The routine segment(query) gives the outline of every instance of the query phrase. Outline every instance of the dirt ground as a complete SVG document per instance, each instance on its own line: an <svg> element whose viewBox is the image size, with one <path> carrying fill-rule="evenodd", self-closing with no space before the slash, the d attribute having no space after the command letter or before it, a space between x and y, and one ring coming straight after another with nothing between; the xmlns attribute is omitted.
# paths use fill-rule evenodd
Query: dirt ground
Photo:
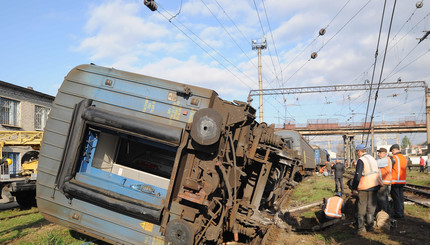
<svg viewBox="0 0 430 245"><path fill-rule="evenodd" d="M355 198L345 197L345 217L337 223L320 231L311 231L311 228L324 222L323 214L320 206L298 212L283 215L282 219L291 226L286 229L275 226L271 227L268 232L269 234L263 242L266 245L291 244L415 244L430 244L430 223L425 220L430 220L430 211L427 209L422 209L425 211L416 210L409 212L406 206L415 204L405 204L405 218L397 220L397 227L385 230L381 229L377 229L373 232L368 232L363 235L356 234L354 212L355 214ZM310 211L314 211L316 215L310 218L306 218L305 212L309 214ZM294 231L287 231L290 229Z"/></svg>

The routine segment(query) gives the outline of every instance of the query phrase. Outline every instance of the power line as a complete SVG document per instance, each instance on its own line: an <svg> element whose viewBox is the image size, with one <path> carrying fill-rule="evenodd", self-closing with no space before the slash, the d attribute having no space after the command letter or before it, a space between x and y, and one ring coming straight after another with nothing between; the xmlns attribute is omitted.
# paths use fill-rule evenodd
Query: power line
<svg viewBox="0 0 430 245"><path fill-rule="evenodd" d="M379 46L382 30L383 22L385 14L386 5L387 1L385 0L384 3L382 14L381 18L379 31L376 49L375 53L375 57L373 65L373 70L371 80L371 84L369 92L369 97L367 103L365 118L365 124L364 124L365 126L367 122L367 118L370 104L370 99L372 92L372 86L374 81L374 77L376 68L377 59L379 50ZM362 137L363 140L364 135L364 131Z"/></svg>
<svg viewBox="0 0 430 245"><path fill-rule="evenodd" d="M275 41L273 37L273 33L271 27L268 17L265 5L263 0L262 2L266 18L266 20L268 24L269 30L274 47L276 55L280 69L281 81L283 78L282 72L281 65L278 52L276 46ZM275 66L273 63L273 61L272 59L272 64L273 64L275 73L276 73L276 71ZM276 74L276 76L279 82L279 79ZM270 47L269 49L269 55L270 53Z"/></svg>
<svg viewBox="0 0 430 245"><path fill-rule="evenodd" d="M285 71L302 53L313 43L322 35L320 34L319 34L298 53L282 70L281 68L281 72ZM337 13L327 25L325 28L326 30L329 26L341 12L347 5L350 1L350 0L349 1L345 3L345 4ZM285 80L282 84L282 86L285 86L286 81Z"/></svg>
<svg viewBox="0 0 430 245"><path fill-rule="evenodd" d="M201 0L201 1L220 25L228 35L230 38L242 52L248 59L249 60L251 64L253 64L255 68L257 68L255 64L253 63L251 59L240 46L232 36L228 30L225 27L222 23L216 16L203 0Z"/></svg>
<svg viewBox="0 0 430 245"><path fill-rule="evenodd" d="M385 49L382 66L381 68L378 86L375 95L375 100L372 113L371 118L370 124L369 131L366 138L366 147L367 145L369 136L372 123L373 123L374 113L375 111L378 98L379 89L382 82L382 78L386 56L388 48L389 41L392 25L395 10L396 6L397 0L394 0L393 8L390 22L388 34L386 44Z"/></svg>
<svg viewBox="0 0 430 245"><path fill-rule="evenodd" d="M339 33L364 9L370 2L372 0L368 0L368 2L361 7L344 25L332 36L329 40L320 47L316 53L317 53L320 51ZM284 84L287 82L298 72L312 59L310 57L298 70L293 73L293 75L288 78L284 83Z"/></svg>
<svg viewBox="0 0 430 245"><path fill-rule="evenodd" d="M342 27L329 39L326 43L321 46L321 47L317 52L317 53L323 48L339 33L356 17L371 1L372 0L368 0L368 2L359 9L360 10L356 12Z"/></svg>
<svg viewBox="0 0 430 245"><path fill-rule="evenodd" d="M174 26L188 38L218 63L222 66L227 70L241 82L248 87L252 88L234 73L225 65L216 58L209 52L199 44L192 38L175 24L175 23L171 21L170 22L168 17L167 17L162 13L158 10L156 11L159 13ZM179 23L183 26L183 27L189 31L207 46L213 50L225 60L227 61L235 67L241 73L245 76L252 81L252 79L251 79L238 68L217 51L214 49L199 37L192 31L181 23L178 19L175 20ZM166 13L168 13L162 6L158 4L158 6L162 8Z"/></svg>

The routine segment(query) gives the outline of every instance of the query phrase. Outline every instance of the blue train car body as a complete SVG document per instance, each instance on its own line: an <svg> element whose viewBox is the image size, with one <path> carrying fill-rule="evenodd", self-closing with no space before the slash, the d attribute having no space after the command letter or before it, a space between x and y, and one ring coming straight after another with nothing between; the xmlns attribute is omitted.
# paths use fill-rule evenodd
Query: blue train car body
<svg viewBox="0 0 430 245"><path fill-rule="evenodd" d="M108 242L119 244L163 244L167 242L187 244L220 243L245 237L249 240L265 233L268 223L261 220L260 210L275 207L292 184L295 173L303 159L286 146L279 136L274 135L274 127L255 121L255 110L245 103L236 101L234 103L221 100L215 91L156 78L93 65L82 65L73 69L66 77L54 101L45 130L39 161L37 184L37 201L39 210L46 219Z"/></svg>

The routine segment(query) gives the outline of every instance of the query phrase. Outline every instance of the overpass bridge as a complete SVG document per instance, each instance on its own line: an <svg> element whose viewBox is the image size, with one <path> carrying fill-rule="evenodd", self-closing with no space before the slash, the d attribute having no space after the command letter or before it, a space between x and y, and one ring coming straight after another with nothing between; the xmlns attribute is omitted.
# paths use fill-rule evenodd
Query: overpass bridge
<svg viewBox="0 0 430 245"><path fill-rule="evenodd" d="M371 133L372 130L374 134L393 133L416 133L420 132L425 133L427 132L427 124L423 121L409 121L383 122L374 122L372 128L370 123L340 123L327 120L320 120L318 121L310 121L306 124L290 124L276 125L276 131L289 130L294 130L300 132L304 136L309 136L340 135L353 135Z"/></svg>
<svg viewBox="0 0 430 245"><path fill-rule="evenodd" d="M339 123L329 119L324 120L308 120L307 124L293 124L289 123L281 125L275 125L275 131L290 130L294 130L299 132L304 136L316 136L337 135L341 135L343 138L345 159L349 162L356 161L355 148L355 136L369 134L371 135L371 154L375 156L374 138L374 134L393 133L416 133L420 132L424 133L428 133L427 122L423 121L409 121L409 120L393 122L373 122L373 126L371 127L370 123Z"/></svg>

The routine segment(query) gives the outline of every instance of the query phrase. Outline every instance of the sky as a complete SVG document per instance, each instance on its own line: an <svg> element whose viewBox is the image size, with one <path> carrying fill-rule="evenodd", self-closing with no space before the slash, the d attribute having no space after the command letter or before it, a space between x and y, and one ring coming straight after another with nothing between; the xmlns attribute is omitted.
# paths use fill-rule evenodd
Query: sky
<svg viewBox="0 0 430 245"><path fill-rule="evenodd" d="M421 8L416 8L417 0L398 0L393 14L394 0L365 0L361 1L343 0L234 0L200 0L156 1L159 11L152 12L139 0L118 0L34 1L24 0L20 1L1 1L0 6L0 80L25 87L31 86L35 90L55 96L65 76L76 65L92 63L216 90L222 99L247 101L250 90L258 89L258 51L252 49L252 39L260 43L266 38L267 48L262 50L262 71L263 89L269 89L369 83L407 81L429 81L430 39L419 40L430 28L430 2L424 0ZM287 122L302 124L317 120L350 124L364 121L366 114L369 122L375 101L375 91L369 95L369 91L344 91L333 93L322 93L264 96L263 105L264 121L278 125ZM425 103L423 89L380 90L373 115L375 121L425 120ZM258 97L253 97L252 105L257 108L259 104ZM325 35L318 35L321 28L325 28ZM316 59L310 59L313 52L317 53ZM377 47L378 55L374 66ZM386 6L383 18L384 2Z"/></svg>

